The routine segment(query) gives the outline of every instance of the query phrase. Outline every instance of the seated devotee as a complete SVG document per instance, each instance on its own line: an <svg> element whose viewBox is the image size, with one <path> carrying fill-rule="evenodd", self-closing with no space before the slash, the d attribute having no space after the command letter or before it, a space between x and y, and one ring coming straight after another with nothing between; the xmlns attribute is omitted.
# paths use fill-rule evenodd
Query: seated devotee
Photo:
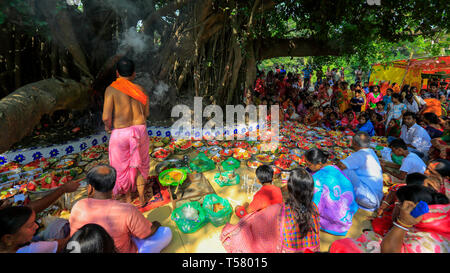
<svg viewBox="0 0 450 273"><path fill-rule="evenodd" d="M352 219L358 208L355 198L353 186L349 179L344 175L340 169L328 163L329 153L316 148L312 148L306 152L305 159L307 167L313 172L314 186L314 196L313 200L319 210L320 218L320 226L322 231L338 236L345 236L352 225Z"/></svg>
<svg viewBox="0 0 450 273"><path fill-rule="evenodd" d="M403 116L404 121L403 122L404 124L401 129L401 133L400 137L407 145L409 150L415 153L425 161L427 160L428 156L428 152L431 146L430 137L426 130L420 126L416 122L416 115L411 112L406 112Z"/></svg>
<svg viewBox="0 0 450 273"><path fill-rule="evenodd" d="M287 110L288 116L288 120L295 121L299 121L301 118L299 114L297 114L293 108L288 108Z"/></svg>
<svg viewBox="0 0 450 273"><path fill-rule="evenodd" d="M444 131L441 137L432 139L431 141L432 147L431 147L429 152L430 156L430 159L435 159L439 158L443 159L450 160L450 120L445 120L444 123Z"/></svg>
<svg viewBox="0 0 450 273"><path fill-rule="evenodd" d="M383 117L379 114L375 112L371 114L371 122L373 123L375 131L375 135L378 136L385 136L386 134L386 130Z"/></svg>
<svg viewBox="0 0 450 273"><path fill-rule="evenodd" d="M118 252L114 244L114 240L113 239L102 226L95 224L86 224L77 231L73 235L68 242L65 251L67 253L116 253Z"/></svg>
<svg viewBox="0 0 450 273"><path fill-rule="evenodd" d="M347 128L351 130L354 130L358 124L359 123L355 113L351 109L347 109L349 110L345 111L344 116L341 121L341 125L344 129Z"/></svg>
<svg viewBox="0 0 450 273"><path fill-rule="evenodd" d="M309 108L308 113L305 119L305 124L309 126L315 127L319 125L321 121L321 118L319 108L315 106L311 106L313 107Z"/></svg>
<svg viewBox="0 0 450 273"><path fill-rule="evenodd" d="M365 113L361 113L358 119L359 123L356 127L355 132L360 131L367 132L371 137L375 135L375 130L373 125L369 118L369 114Z"/></svg>
<svg viewBox="0 0 450 273"><path fill-rule="evenodd" d="M394 139L389 145L392 151L392 153L399 157L403 157L401 166L391 162L385 161L381 161L380 163L383 169L383 172L389 174L392 182L395 183L403 183L405 179L408 174L417 172L422 174L426 171L426 166L422 159L417 155L409 151L404 141L400 139Z"/></svg>
<svg viewBox="0 0 450 273"><path fill-rule="evenodd" d="M372 231L365 231L359 238L355 239L346 238L334 241L330 247L330 253L390 253L394 252L401 253L449 253L450 251L448 227L450 223L449 199L444 195L439 193L428 187L417 185L409 185L400 188L396 193L398 201L395 205L392 215L391 226L390 230L384 236ZM411 212L420 200L427 203L429 208L429 212L415 218L411 216Z"/></svg>
<svg viewBox="0 0 450 273"><path fill-rule="evenodd" d="M320 250L320 243L319 232L320 228L318 207L313 203L314 187L314 181L309 172L302 168L298 168L291 171L287 184L288 196L287 200L281 204L276 204L254 213L246 215L235 225L227 223L223 229L220 237L225 250L232 253L258 253L291 252L315 252Z"/></svg>
<svg viewBox="0 0 450 273"><path fill-rule="evenodd" d="M425 121L426 125L425 129L428 133L431 139L438 138L442 136L444 131L444 126L441 125L441 121L438 116L433 113L429 112L424 114L423 115L423 120Z"/></svg>
<svg viewBox="0 0 450 273"><path fill-rule="evenodd" d="M394 139L400 137L401 133L401 130L400 123L398 120L392 119L389 123L386 130L386 136L388 137L388 141L390 139Z"/></svg>
<svg viewBox="0 0 450 273"><path fill-rule="evenodd" d="M38 227L36 223L36 214L30 207L24 206L18 206L14 207L8 207L0 210L0 253L54 253L63 251L69 238L69 237L52 241L46 241L32 242L33 237Z"/></svg>
<svg viewBox="0 0 450 273"><path fill-rule="evenodd" d="M378 208L379 205L383 196L383 179L381 166L377 156L374 151L370 147L370 136L365 132L358 131L354 136L352 142L352 147L356 152L345 159L338 161L336 164L351 181L354 187L357 204L365 210L373 211Z"/></svg>
<svg viewBox="0 0 450 273"><path fill-rule="evenodd" d="M341 125L340 121L338 120L338 116L336 112L332 112L328 114L326 119L323 121L322 126L324 128L328 130L337 130Z"/></svg>
<svg viewBox="0 0 450 273"><path fill-rule="evenodd" d="M431 187L437 191L444 194L450 198L450 161L443 159L435 159L437 160L430 161L427 166L425 173L430 179L426 185Z"/></svg>
<svg viewBox="0 0 450 273"><path fill-rule="evenodd" d="M262 165L257 168L255 173L258 183L262 184L262 187L255 194L251 203L249 205L246 201L242 206L237 206L235 210L236 215L241 218L248 214L265 208L271 205L276 204L282 203L283 199L281 189L278 187L272 184L274 170L270 166L266 165Z"/></svg>
<svg viewBox="0 0 450 273"><path fill-rule="evenodd" d="M146 241L150 243L156 240L159 247L156 251L159 252L171 242L172 234L169 227L161 227L160 223L156 221L152 222L148 221L136 207L128 203L123 203L112 199L112 191L115 185L116 179L116 170L109 165L101 164L92 168L87 174L88 188L88 195L93 197L80 200L73 206L69 220L71 231L71 236L86 224L93 223L102 226L110 235L113 239L118 252L125 253L137 253L140 247L136 242ZM160 233L167 235L161 238Z"/></svg>

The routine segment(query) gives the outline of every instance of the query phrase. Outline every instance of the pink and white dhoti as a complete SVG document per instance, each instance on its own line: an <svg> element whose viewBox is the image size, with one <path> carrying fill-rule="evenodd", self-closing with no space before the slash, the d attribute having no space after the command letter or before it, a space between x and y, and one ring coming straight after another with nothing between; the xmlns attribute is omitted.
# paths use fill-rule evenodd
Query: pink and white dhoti
<svg viewBox="0 0 450 273"><path fill-rule="evenodd" d="M138 169L140 171L144 179L147 179L149 171L149 139L145 125L137 125L113 130L109 142L109 158L110 164L117 172L116 184L113 190L113 195L124 194L130 191L134 192L136 189L136 183L135 183Z"/></svg>

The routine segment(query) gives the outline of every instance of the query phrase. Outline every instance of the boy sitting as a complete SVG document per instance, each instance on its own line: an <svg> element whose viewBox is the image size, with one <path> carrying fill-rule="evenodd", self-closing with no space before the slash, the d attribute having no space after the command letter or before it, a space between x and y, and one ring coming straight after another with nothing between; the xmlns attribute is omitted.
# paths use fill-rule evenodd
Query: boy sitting
<svg viewBox="0 0 450 273"><path fill-rule="evenodd" d="M389 145L393 153L397 156L404 157L401 166L394 163L382 161L380 163L384 172L390 174L392 183L403 183L407 175L413 173L417 172L422 174L426 171L426 166L423 160L416 154L409 151L407 146L405 142L401 139L394 139Z"/></svg>
<svg viewBox="0 0 450 273"><path fill-rule="evenodd" d="M265 208L271 205L282 203L283 201L282 193L280 188L272 184L274 170L270 166L266 165L262 165L257 168L255 173L257 178L258 182L262 184L262 188L254 194L253 200L249 205L247 202L242 205L244 206L237 206L235 210L236 215L241 218L248 214Z"/></svg>

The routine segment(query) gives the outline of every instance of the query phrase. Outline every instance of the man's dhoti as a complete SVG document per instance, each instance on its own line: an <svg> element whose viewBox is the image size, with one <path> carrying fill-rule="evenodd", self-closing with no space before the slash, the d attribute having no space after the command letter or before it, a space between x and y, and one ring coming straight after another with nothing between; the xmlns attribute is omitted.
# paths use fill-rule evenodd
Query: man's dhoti
<svg viewBox="0 0 450 273"><path fill-rule="evenodd" d="M135 183L138 169L140 171L144 179L147 179L149 170L149 139L145 125L137 125L119 129L115 129L112 131L109 143L109 160L112 167L114 167L117 173L116 183L113 191L113 195L129 193L130 189L133 193L136 189L136 183Z"/></svg>

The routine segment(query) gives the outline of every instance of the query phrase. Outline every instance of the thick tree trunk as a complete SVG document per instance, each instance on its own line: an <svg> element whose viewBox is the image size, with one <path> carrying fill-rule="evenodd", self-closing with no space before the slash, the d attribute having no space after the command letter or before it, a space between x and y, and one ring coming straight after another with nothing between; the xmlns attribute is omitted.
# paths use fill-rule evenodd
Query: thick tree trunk
<svg viewBox="0 0 450 273"><path fill-rule="evenodd" d="M7 96L0 101L0 133L0 154L6 151L13 145L31 132L40 121L42 116L46 113L50 115L57 110L70 109L77 109L81 110L89 105L88 88L84 85L78 82L68 79L59 79L53 78L40 81L23 86Z"/></svg>

